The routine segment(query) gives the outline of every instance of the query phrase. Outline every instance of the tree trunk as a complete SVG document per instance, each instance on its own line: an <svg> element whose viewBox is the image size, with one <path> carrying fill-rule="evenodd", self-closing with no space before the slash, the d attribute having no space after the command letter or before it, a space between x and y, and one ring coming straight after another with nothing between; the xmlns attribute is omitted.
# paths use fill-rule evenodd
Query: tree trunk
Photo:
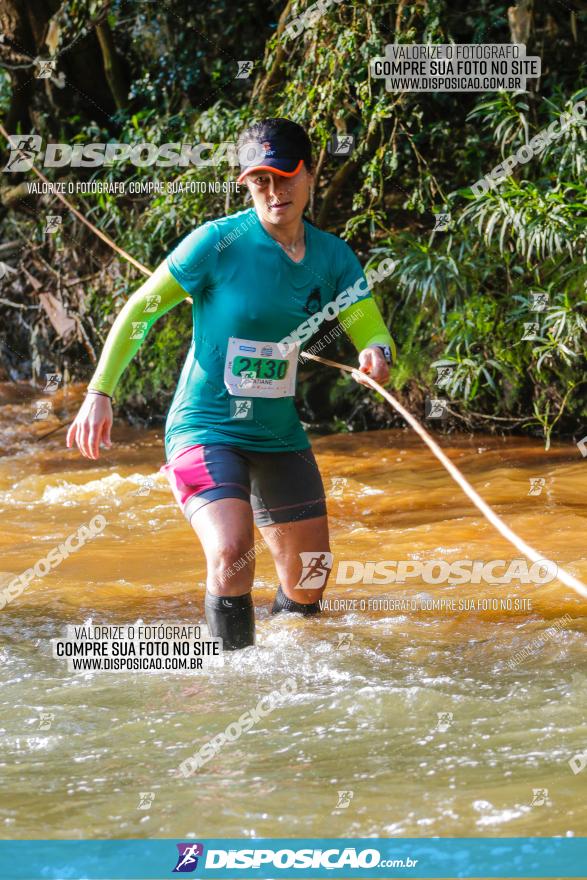
<svg viewBox="0 0 587 880"><path fill-rule="evenodd" d="M533 14L534 0L520 0L517 6L509 7L507 11L509 25L512 43L520 43L526 45L530 37L533 21Z"/></svg>
<svg viewBox="0 0 587 880"><path fill-rule="evenodd" d="M117 108L122 109L128 104L128 98L129 84L126 79L117 53L114 44L111 31L106 18L101 24L97 25L96 32L102 53L104 72Z"/></svg>
<svg viewBox="0 0 587 880"><path fill-rule="evenodd" d="M102 115L101 123L107 124L119 104L120 94L112 92L105 73L106 64L95 30L65 46L59 46L59 26L52 18L62 5L57 0L0 0L0 32L4 36L0 46L0 61L6 64L11 78L12 94L11 104L6 117L6 127L11 133L20 130L26 132L39 127L37 123L42 118L50 132L56 123L55 116L77 112L84 116L95 117L97 113ZM36 78L35 58L51 59L52 55L46 41L49 36L52 48L57 48L54 58L57 62L55 77L64 76L66 84L60 89L52 79ZM113 70L117 88L123 80L119 60L114 52L110 33L108 70Z"/></svg>
<svg viewBox="0 0 587 880"><path fill-rule="evenodd" d="M281 39L293 4L293 0L288 1L279 18L276 34L278 41L274 60L270 68L265 76L261 76L256 82L252 92L250 104L252 106L257 104L258 102L263 103L268 96L270 92L280 81L282 77L282 65L285 58L285 51ZM263 66L266 70L269 53L266 50Z"/></svg>
<svg viewBox="0 0 587 880"><path fill-rule="evenodd" d="M335 203L336 199L342 190L352 174L363 160L365 155L371 155L376 145L378 134L379 125L378 121L372 121L369 125L366 135L366 143L363 156L360 158L350 158L336 171L329 184L324 194L317 220L317 224L320 228L324 228L327 219Z"/></svg>

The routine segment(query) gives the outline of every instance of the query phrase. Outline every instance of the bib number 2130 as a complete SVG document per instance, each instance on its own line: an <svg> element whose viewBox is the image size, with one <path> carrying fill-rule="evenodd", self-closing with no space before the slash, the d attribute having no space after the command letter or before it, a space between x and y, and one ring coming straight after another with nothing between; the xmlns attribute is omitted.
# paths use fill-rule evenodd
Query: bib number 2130
<svg viewBox="0 0 587 880"><path fill-rule="evenodd" d="M236 396L276 398L294 396L295 386L297 367L297 347L285 356L281 355L276 343L253 341L229 337L224 372L224 382L230 394Z"/></svg>

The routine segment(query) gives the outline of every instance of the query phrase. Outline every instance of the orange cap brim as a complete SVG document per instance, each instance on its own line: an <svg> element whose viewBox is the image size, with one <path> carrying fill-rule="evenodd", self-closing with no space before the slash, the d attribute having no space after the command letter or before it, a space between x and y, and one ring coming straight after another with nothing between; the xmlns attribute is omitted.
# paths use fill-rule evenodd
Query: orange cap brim
<svg viewBox="0 0 587 880"><path fill-rule="evenodd" d="M295 170L291 172L286 172L276 168L264 165L257 165L247 169L241 173L237 179L237 183L240 184L247 175L259 171L265 171L276 174L276 175L286 177L292 177L299 173L303 164L304 159L300 159L298 164Z"/></svg>

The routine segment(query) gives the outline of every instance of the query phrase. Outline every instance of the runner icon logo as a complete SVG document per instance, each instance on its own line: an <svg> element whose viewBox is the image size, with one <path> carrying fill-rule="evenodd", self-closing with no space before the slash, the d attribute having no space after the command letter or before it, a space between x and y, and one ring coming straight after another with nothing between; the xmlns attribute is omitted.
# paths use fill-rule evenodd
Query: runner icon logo
<svg viewBox="0 0 587 880"><path fill-rule="evenodd" d="M347 156L352 153L355 143L355 136L346 134L334 134L329 141L327 147L329 153L334 156Z"/></svg>
<svg viewBox="0 0 587 880"><path fill-rule="evenodd" d="M11 135L9 138L11 152L3 171L18 172L22 172L30 170L33 166L34 160L41 149L42 139L40 135Z"/></svg>
<svg viewBox="0 0 587 880"><path fill-rule="evenodd" d="M52 414L53 405L51 401L38 401L36 405L37 407L33 420L45 420L50 418Z"/></svg>
<svg viewBox="0 0 587 880"><path fill-rule="evenodd" d="M343 477L331 477L331 485L329 495L329 497L340 497L342 496L347 483L347 479Z"/></svg>
<svg viewBox="0 0 587 880"><path fill-rule="evenodd" d="M46 379L46 383L43 392L50 394L54 393L58 390L60 385L62 381L62 374L58 373L45 373Z"/></svg>
<svg viewBox="0 0 587 880"><path fill-rule="evenodd" d="M157 294L154 294L147 297L147 301L144 308L144 312L155 312L159 306L161 301L161 296Z"/></svg>
<svg viewBox="0 0 587 880"><path fill-rule="evenodd" d="M436 387L446 388L448 387L452 379L456 364L448 362L438 362L432 365L437 371L435 383Z"/></svg>
<svg viewBox="0 0 587 880"><path fill-rule="evenodd" d="M46 223L44 229L44 233L48 234L52 234L58 231L62 224L62 219L63 219L61 215L47 215L46 219Z"/></svg>
<svg viewBox="0 0 587 880"><path fill-rule="evenodd" d="M582 771L587 765L587 752L583 752L575 755L568 762L574 774L576 775Z"/></svg>
<svg viewBox="0 0 587 880"><path fill-rule="evenodd" d="M538 292L533 292L529 295L531 296L531 301L530 310L536 312L540 312L545 311L548 305L549 297L548 293Z"/></svg>
<svg viewBox="0 0 587 880"><path fill-rule="evenodd" d="M530 806L540 806L549 805L550 801L547 788L534 788L533 791L533 797Z"/></svg>
<svg viewBox="0 0 587 880"><path fill-rule="evenodd" d="M139 803L137 809L142 810L148 810L151 806L155 798L155 792L139 792Z"/></svg>
<svg viewBox="0 0 587 880"><path fill-rule="evenodd" d="M49 79L52 77L56 70L57 61L52 59L47 59L35 58L34 65L36 66L35 77L39 79Z"/></svg>
<svg viewBox="0 0 587 880"><path fill-rule="evenodd" d="M349 649L354 638L354 633L344 632L346 633L338 633L338 641L335 647L336 650L347 650Z"/></svg>
<svg viewBox="0 0 587 880"><path fill-rule="evenodd" d="M539 330L539 322L524 322L524 333L522 337L522 341L535 340L537 337Z"/></svg>
<svg viewBox="0 0 587 880"><path fill-rule="evenodd" d="M446 400L433 398L425 400L425 418L430 419L446 419L448 414L447 409L448 402Z"/></svg>
<svg viewBox="0 0 587 880"><path fill-rule="evenodd" d="M442 231L440 232L448 231L450 227L451 221L451 212L442 212L434 215L435 225L432 232Z"/></svg>
<svg viewBox="0 0 587 880"><path fill-rule="evenodd" d="M532 496L536 496L540 495L544 487L546 482L545 478L539 477L531 478L533 477L529 478L530 484L530 488L528 494Z"/></svg>
<svg viewBox="0 0 587 880"><path fill-rule="evenodd" d="M257 377L257 373L253 370L249 371L243 370L240 374L241 378L241 382L237 384L239 388L246 389L250 388L254 385L254 381Z"/></svg>
<svg viewBox="0 0 587 880"><path fill-rule="evenodd" d="M302 574L296 588L319 589L323 587L330 571L332 567L333 559L333 554L330 552L322 552L315 551L311 552L300 552L300 556L302 563Z"/></svg>
<svg viewBox="0 0 587 880"><path fill-rule="evenodd" d="M143 321L136 322L132 321L132 329L130 339L138 339L142 340L146 334L148 323Z"/></svg>
<svg viewBox="0 0 587 880"><path fill-rule="evenodd" d="M156 488L155 483L152 478L148 477L142 480L139 488L132 494L140 497L145 497L149 496L151 490Z"/></svg>
<svg viewBox="0 0 587 880"><path fill-rule="evenodd" d="M238 60L238 70L235 78L248 79L251 74L254 64L252 60Z"/></svg>
<svg viewBox="0 0 587 880"><path fill-rule="evenodd" d="M39 719L39 725L38 730L49 730L55 717L55 713L45 712L41 712Z"/></svg>
<svg viewBox="0 0 587 880"><path fill-rule="evenodd" d="M250 420L253 416L252 406L253 402L251 399L243 398L245 399L230 399L230 417L236 419L243 419Z"/></svg>
<svg viewBox="0 0 587 880"><path fill-rule="evenodd" d="M337 792L338 796L338 802L335 809L344 809L348 808L353 798L354 794L354 790L341 790Z"/></svg>
<svg viewBox="0 0 587 880"><path fill-rule="evenodd" d="M179 853L177 863L172 872L177 873L193 872L196 868L198 863L198 857L202 856L204 849L203 844L199 843L180 843L176 845Z"/></svg>
<svg viewBox="0 0 587 880"><path fill-rule="evenodd" d="M435 730L442 732L446 732L449 728L453 722L453 712L437 712L437 716L438 720L436 725Z"/></svg>

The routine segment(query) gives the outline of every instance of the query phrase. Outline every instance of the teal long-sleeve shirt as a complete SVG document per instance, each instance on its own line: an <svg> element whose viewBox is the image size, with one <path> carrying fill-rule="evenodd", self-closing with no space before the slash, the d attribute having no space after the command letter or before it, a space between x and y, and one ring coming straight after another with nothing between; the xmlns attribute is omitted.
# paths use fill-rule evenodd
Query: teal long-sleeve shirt
<svg viewBox="0 0 587 880"><path fill-rule="evenodd" d="M186 236L146 282L130 297L111 329L89 388L112 395L118 380L157 319L189 296L193 298L193 338L166 421L165 441L168 458L192 444L224 443L255 451L297 451L310 445L298 416L294 401L298 348L283 344L284 340L302 339L301 347L319 339L321 320L337 316L358 351L374 344L394 345L370 292L358 259L346 242L305 222L306 251L303 259L296 264L263 228L252 208L202 225ZM249 401L245 407L235 405L240 398Z"/></svg>

